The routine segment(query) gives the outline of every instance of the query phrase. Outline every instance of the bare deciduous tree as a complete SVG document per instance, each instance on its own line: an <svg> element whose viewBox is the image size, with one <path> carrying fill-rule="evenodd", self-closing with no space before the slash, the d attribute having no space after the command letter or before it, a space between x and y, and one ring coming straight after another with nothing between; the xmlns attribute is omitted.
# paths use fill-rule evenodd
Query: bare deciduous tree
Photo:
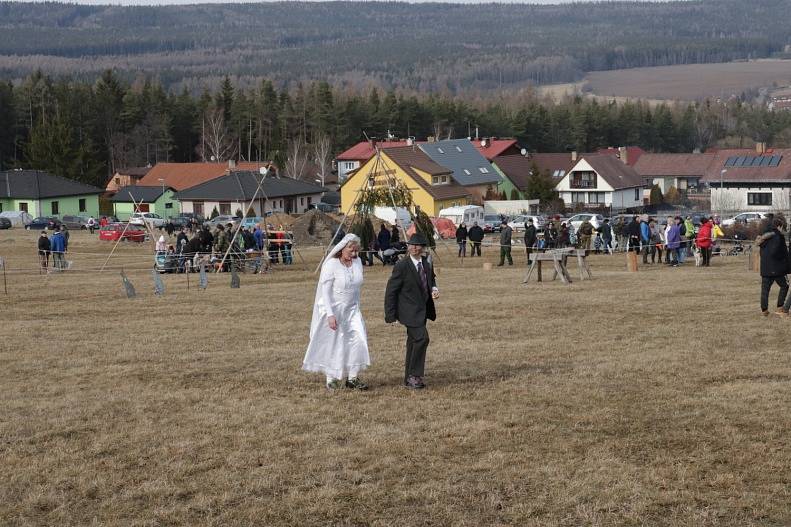
<svg viewBox="0 0 791 527"><path fill-rule="evenodd" d="M318 175L321 180L321 184L324 185L327 177L331 172L332 150L331 142L328 136L324 135L321 135L317 137L313 146L314 161L318 170Z"/></svg>
<svg viewBox="0 0 791 527"><path fill-rule="evenodd" d="M223 161L235 158L238 153L238 145L226 125L222 109L220 107L207 111L203 121L202 146L201 152L204 157L203 162L207 159L214 161Z"/></svg>
<svg viewBox="0 0 791 527"><path fill-rule="evenodd" d="M309 149L307 144L299 136L290 142L285 165L285 176L294 179L303 179L309 156Z"/></svg>

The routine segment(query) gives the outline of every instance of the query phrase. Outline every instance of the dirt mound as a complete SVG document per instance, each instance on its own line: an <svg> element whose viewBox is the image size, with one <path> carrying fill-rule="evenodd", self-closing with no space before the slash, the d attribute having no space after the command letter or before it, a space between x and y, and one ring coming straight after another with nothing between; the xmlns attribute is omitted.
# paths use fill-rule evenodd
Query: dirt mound
<svg viewBox="0 0 791 527"><path fill-rule="evenodd" d="M316 209L313 209L302 215L291 224L291 230L294 238L295 244L304 246L309 245L328 245L334 235L339 223L330 216Z"/></svg>
<svg viewBox="0 0 791 527"><path fill-rule="evenodd" d="M286 229L289 230L296 220L293 216L287 214L281 213L274 213L266 217L266 222L274 228L281 226Z"/></svg>

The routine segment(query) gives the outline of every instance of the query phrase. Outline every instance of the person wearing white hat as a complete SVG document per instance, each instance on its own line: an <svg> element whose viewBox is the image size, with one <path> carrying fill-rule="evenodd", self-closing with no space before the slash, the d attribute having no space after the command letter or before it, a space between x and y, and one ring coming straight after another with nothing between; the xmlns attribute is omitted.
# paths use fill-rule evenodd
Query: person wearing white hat
<svg viewBox="0 0 791 527"><path fill-rule="evenodd" d="M364 391L369 388L357 375L370 365L370 360L366 329L360 308L360 293L363 283L363 269L359 254L361 247L360 237L348 233L327 255L323 264L316 292L310 331L310 341L303 361L302 370L324 373L326 377L326 387L332 391L341 388L346 377L345 387Z"/></svg>

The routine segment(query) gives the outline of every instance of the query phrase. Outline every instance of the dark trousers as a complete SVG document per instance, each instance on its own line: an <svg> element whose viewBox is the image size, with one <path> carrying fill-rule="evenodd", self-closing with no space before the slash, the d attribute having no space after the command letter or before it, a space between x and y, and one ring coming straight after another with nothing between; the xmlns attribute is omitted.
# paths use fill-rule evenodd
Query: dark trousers
<svg viewBox="0 0 791 527"><path fill-rule="evenodd" d="M477 242L473 241L472 244L471 256L475 256L477 252L477 256L481 256L481 242Z"/></svg>
<svg viewBox="0 0 791 527"><path fill-rule="evenodd" d="M712 248L708 247L710 248L700 248L701 253L702 257L702 266L710 266L710 264L712 253Z"/></svg>
<svg viewBox="0 0 791 527"><path fill-rule="evenodd" d="M457 242L459 247L459 252L458 257L466 256L466 241L461 241L463 242Z"/></svg>
<svg viewBox="0 0 791 527"><path fill-rule="evenodd" d="M508 260L509 265L513 265L513 261L511 253L511 246L506 246L504 245L500 247L500 260L498 265L500 266L504 265L505 258Z"/></svg>
<svg viewBox="0 0 791 527"><path fill-rule="evenodd" d="M780 288L778 295L777 307L783 307L789 287L789 286L786 276L769 276L771 277L762 276L761 291L760 303L762 311L768 310L768 298L770 289L773 283L776 283Z"/></svg>
<svg viewBox="0 0 791 527"><path fill-rule="evenodd" d="M406 382L409 376L423 377L424 373L424 369L426 353L430 341L426 326L412 327L407 326L406 356L405 361L405 374L404 381Z"/></svg>

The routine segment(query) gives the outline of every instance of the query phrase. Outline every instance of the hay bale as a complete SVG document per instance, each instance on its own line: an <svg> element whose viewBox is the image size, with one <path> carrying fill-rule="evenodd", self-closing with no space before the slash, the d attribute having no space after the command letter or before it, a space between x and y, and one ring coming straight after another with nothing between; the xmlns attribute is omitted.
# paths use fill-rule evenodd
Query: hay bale
<svg viewBox="0 0 791 527"><path fill-rule="evenodd" d="M330 216L317 209L312 209L295 220L292 224L290 229L293 234L295 244L304 246L313 245L327 245L332 239L338 227L339 223Z"/></svg>

